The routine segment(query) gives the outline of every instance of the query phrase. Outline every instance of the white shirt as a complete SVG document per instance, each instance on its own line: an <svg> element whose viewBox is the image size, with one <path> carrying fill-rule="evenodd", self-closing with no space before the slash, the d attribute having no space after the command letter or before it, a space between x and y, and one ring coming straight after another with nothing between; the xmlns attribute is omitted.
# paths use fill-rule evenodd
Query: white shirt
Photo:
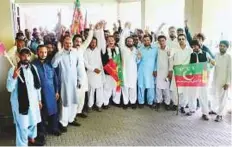
<svg viewBox="0 0 232 147"><path fill-rule="evenodd" d="M98 48L96 48L92 50L89 48L85 51L84 56L84 62L87 69L88 82L90 87L93 88L99 88L103 86L104 76L104 72L101 57L101 50ZM102 71L98 74L94 72L94 69L98 69Z"/></svg>
<svg viewBox="0 0 232 147"><path fill-rule="evenodd" d="M215 57L216 65L215 64L215 69L213 79L213 92L216 94L221 94L222 89L223 91L223 87L225 84L229 84L230 87L231 85L231 76L232 72L231 67L231 57L230 55L226 53L227 54L222 55L219 53L217 53Z"/></svg>
<svg viewBox="0 0 232 147"><path fill-rule="evenodd" d="M125 28L121 35L119 44L120 46L121 53L122 57L123 73L123 82L125 87L132 88L136 88L137 84L137 58L138 50L134 47L132 47L132 50L126 46L125 45L125 38L129 36L130 34L130 30Z"/></svg>
<svg viewBox="0 0 232 147"><path fill-rule="evenodd" d="M169 64L170 48L169 50L167 46L165 47L167 48L163 49L159 48L158 52L157 69L157 82L156 84L157 88L162 89L169 89L169 81L166 81L167 75L168 77L169 68Z"/></svg>
<svg viewBox="0 0 232 147"><path fill-rule="evenodd" d="M178 65L185 65L190 63L190 57L192 52L193 52L191 48L190 48L186 45L187 46L183 49L179 47L180 48L176 50L173 55L172 60L170 63L171 64L170 69L174 70L173 69L173 66ZM176 84L174 75L174 71L173 74L171 85L171 90L174 91L176 90ZM183 87L179 87L178 90L179 93L182 93L183 91Z"/></svg>

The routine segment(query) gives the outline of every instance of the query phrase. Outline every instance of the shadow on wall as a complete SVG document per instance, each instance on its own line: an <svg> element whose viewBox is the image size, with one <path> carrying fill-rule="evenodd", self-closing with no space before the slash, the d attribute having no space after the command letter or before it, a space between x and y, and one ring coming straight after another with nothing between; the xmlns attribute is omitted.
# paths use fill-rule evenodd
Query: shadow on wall
<svg viewBox="0 0 232 147"><path fill-rule="evenodd" d="M7 90L6 87L6 83L8 71L10 68L10 64L5 57L1 56L0 57L0 102L1 100L0 107L0 115L7 116L12 116L11 108L10 103L10 94Z"/></svg>

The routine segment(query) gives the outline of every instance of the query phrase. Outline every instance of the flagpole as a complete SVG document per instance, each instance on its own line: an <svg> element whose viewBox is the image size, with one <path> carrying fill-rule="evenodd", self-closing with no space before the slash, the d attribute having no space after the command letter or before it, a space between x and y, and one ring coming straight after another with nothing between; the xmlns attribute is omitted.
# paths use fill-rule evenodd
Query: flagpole
<svg viewBox="0 0 232 147"><path fill-rule="evenodd" d="M11 66L15 68L15 66L9 57L6 51L4 51L4 54L8 61L10 62ZM18 74L19 78L20 79L23 84L24 82L24 81L21 76L22 75Z"/></svg>

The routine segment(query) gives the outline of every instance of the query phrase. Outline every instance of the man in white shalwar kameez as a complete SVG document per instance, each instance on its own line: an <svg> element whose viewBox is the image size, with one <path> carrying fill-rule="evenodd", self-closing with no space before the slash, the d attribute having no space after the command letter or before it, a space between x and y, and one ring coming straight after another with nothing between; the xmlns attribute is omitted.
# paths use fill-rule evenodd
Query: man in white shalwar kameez
<svg viewBox="0 0 232 147"><path fill-rule="evenodd" d="M92 108L94 104L94 95L96 91L96 106L97 106L96 110L99 112L101 112L101 108L103 104L104 100L103 81L104 83L104 72L101 57L101 52L103 52L104 53L106 49L105 44L105 40L103 27L103 23L98 23L97 25L96 23L96 28L95 33L94 31L96 37L93 38L87 50L85 50L84 55L84 59L85 65L87 69L87 73L89 86L88 95L88 104L89 110L92 110Z"/></svg>
<svg viewBox="0 0 232 147"><path fill-rule="evenodd" d="M161 105L159 104L163 102L163 98L164 100L166 110L168 110L170 109L169 104L170 106L170 81L172 73L172 69L169 68L170 64L169 63L169 59L171 51L166 44L166 38L164 35L160 35L159 37L158 35L158 40L159 44L158 51L157 70L156 89L156 103L157 111Z"/></svg>
<svg viewBox="0 0 232 147"><path fill-rule="evenodd" d="M78 35L75 35L73 38L73 48L76 49L77 49L78 53L82 59L79 61L81 61L78 66L78 69L81 70L83 75L82 76L83 80L80 81L84 82L80 84L82 85L80 89L78 87L77 92L79 97L78 99L78 103L77 112L78 116L83 117L83 118L87 117L87 113L83 111L83 108L85 104L85 98L86 94L85 94L88 90L88 81L87 74L85 69L84 60L84 53L85 51L88 47L92 39L93 35L93 30L92 25L90 25L90 29L89 34L86 40L83 43L82 36Z"/></svg>
<svg viewBox="0 0 232 147"><path fill-rule="evenodd" d="M134 110L136 108L137 92L137 58L138 50L134 47L133 38L134 37L130 37L130 23L126 23L126 24L125 28L121 34L119 43L122 57L123 73L123 78L124 84L122 88L123 100L124 105L124 109L126 109L128 107L129 101L131 105Z"/></svg>
<svg viewBox="0 0 232 147"><path fill-rule="evenodd" d="M7 89L11 94L11 100L10 98L11 103L12 111L16 128L16 146L28 146L28 143L35 145L41 145L37 143L36 144L35 139L37 135L37 124L41 121L40 108L42 107L41 100L41 96L40 92L41 88L40 82L36 67L30 64L30 58L31 54L29 48L22 48L19 53L20 61L15 69L12 67L9 71L7 81ZM19 74L23 79L18 78Z"/></svg>
<svg viewBox="0 0 232 147"><path fill-rule="evenodd" d="M222 120L222 116L224 115L226 111L226 107L228 100L229 87L231 84L231 71L232 73L231 66L231 61L232 63L231 56L225 52L227 51L227 50L229 46L229 42L224 40L222 41L221 41L219 46L220 52L221 53L216 54L215 60L216 62L213 80L213 95L214 97L212 101L212 107L213 111L217 113L217 115L215 121L219 122L220 121Z"/></svg>
<svg viewBox="0 0 232 147"><path fill-rule="evenodd" d="M173 51L172 49L171 55L172 59L170 61L171 66L170 67L171 69L169 70L173 70L173 66L178 65L182 65L189 64L190 56L193 50L186 45L186 36L183 34L182 34L178 36L179 48L179 49ZM182 87L178 87L178 93L177 90L174 74L173 75L170 88L171 90L171 98L173 102L173 110L176 110L177 108L178 100L178 96L179 94L179 98L181 110L182 113L185 113L184 108L187 104L187 99L186 88Z"/></svg>
<svg viewBox="0 0 232 147"><path fill-rule="evenodd" d="M61 83L61 92L60 94L62 102L61 101L62 105L60 116L60 128L62 132L66 132L68 124L76 126L80 126L80 124L75 121L76 113L77 115L78 99L79 97L77 93L77 88L81 88L82 79L82 70L78 69L78 64L80 64L84 61L81 61L82 59L81 55L79 54L77 50L72 48L72 41L70 37L66 36L64 39L64 49L59 50L59 51L54 57L52 61L52 66L56 69L59 65L59 71ZM79 72L79 76L78 78L78 74Z"/></svg>

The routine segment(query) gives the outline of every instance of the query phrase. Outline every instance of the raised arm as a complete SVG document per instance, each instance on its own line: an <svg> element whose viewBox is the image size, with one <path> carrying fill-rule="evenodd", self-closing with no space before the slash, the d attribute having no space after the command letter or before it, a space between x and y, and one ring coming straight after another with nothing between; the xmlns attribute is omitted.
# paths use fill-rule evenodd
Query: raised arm
<svg viewBox="0 0 232 147"><path fill-rule="evenodd" d="M80 49L85 49L83 50L87 49L91 41L92 41L94 31L93 33L93 25L90 24L90 28L89 26L90 30L87 38L80 47Z"/></svg>
<svg viewBox="0 0 232 147"><path fill-rule="evenodd" d="M104 34L104 24L102 21L101 23L97 23L95 27L95 30L94 35L97 39L97 48L102 50L102 53L105 54L106 50L106 42Z"/></svg>
<svg viewBox="0 0 232 147"><path fill-rule="evenodd" d="M119 44L121 50L123 50L125 47L125 39L130 36L130 30L128 26L126 26L120 35L120 39Z"/></svg>
<svg viewBox="0 0 232 147"><path fill-rule="evenodd" d="M189 33L189 28L187 22L189 21L185 20L185 32L187 39L188 43L191 45L192 39L193 41L190 31Z"/></svg>

